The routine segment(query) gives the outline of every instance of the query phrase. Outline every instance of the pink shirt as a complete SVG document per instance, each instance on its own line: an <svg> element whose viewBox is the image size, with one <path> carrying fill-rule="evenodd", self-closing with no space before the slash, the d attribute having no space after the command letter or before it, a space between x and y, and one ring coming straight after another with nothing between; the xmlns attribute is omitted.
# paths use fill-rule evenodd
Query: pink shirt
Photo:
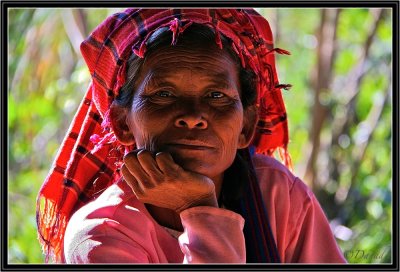
<svg viewBox="0 0 400 272"><path fill-rule="evenodd" d="M246 263L245 243L243 232L244 220L240 215L226 209L204 206L190 208L179 214L185 231L177 238L153 219L142 203L138 201L128 185L124 181L110 187L95 200L83 207L74 214L68 224L64 240L64 255L67 263ZM342 263L346 262L336 243L325 215L311 190L275 159L257 154L254 158L254 165L258 177L263 198L266 206L271 227L282 262L289 263Z"/></svg>

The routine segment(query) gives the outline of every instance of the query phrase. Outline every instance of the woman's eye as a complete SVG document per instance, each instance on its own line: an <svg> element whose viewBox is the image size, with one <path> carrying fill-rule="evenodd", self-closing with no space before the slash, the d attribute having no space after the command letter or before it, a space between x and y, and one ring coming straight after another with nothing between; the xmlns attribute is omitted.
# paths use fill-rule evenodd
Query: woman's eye
<svg viewBox="0 0 400 272"><path fill-rule="evenodd" d="M225 97L225 94L224 94L220 92L212 92L208 94L208 97L213 98L221 98Z"/></svg>
<svg viewBox="0 0 400 272"><path fill-rule="evenodd" d="M168 91L159 91L155 93L157 94L156 95L160 97L170 97L173 95Z"/></svg>

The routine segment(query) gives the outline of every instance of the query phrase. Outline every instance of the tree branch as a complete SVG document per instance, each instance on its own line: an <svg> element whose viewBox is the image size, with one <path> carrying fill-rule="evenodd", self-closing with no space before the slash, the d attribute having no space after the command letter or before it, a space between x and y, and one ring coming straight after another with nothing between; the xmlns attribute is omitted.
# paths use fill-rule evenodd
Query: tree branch
<svg viewBox="0 0 400 272"><path fill-rule="evenodd" d="M83 41L85 37L83 32L84 30L82 26L80 27L78 22L75 17L72 10L70 9L66 9L62 11L62 17L65 30L74 49L77 55L80 55L80 45L82 41Z"/></svg>
<svg viewBox="0 0 400 272"><path fill-rule="evenodd" d="M360 135L362 139L358 145L353 149L352 156L353 160L352 169L352 174L351 181L349 185L344 185L340 186L335 195L335 199L340 203L346 199L350 189L354 187L357 182L357 176L359 172L360 167L365 155L367 149L371 141L372 136L378 125L385 107L389 103L390 93L392 92L391 83L390 79L388 85L386 92L382 97L378 97L375 101L372 108L369 113L365 121L361 122L358 126L357 131Z"/></svg>
<svg viewBox="0 0 400 272"><path fill-rule="evenodd" d="M311 113L312 118L310 134L311 152L307 162L306 170L304 179L311 182L311 187L315 189L316 183L316 161L319 153L320 145L320 134L328 114L329 110L328 106L321 103L321 98L325 92L328 92L332 76L333 65L336 54L336 32L340 10L341 9L323 9L321 12L321 22L318 35L317 61L317 65L313 80L314 89L315 93L314 98L314 104Z"/></svg>
<svg viewBox="0 0 400 272"><path fill-rule="evenodd" d="M347 94L347 102L345 102L345 112L344 116L348 117L344 119L336 119L333 125L334 129L333 130L332 145L337 144L339 136L343 134L348 131L350 123L353 121L355 113L354 109L357 99L359 92L359 87L363 78L366 73L366 68L365 70L366 63L369 57L370 48L372 44L373 38L375 37L378 26L384 17L383 9L375 9L370 12L373 12L375 20L372 27L370 32L363 46L364 50L357 64L353 70L349 73L347 77L344 81L344 86L338 88L345 91L341 92L341 94L345 95Z"/></svg>

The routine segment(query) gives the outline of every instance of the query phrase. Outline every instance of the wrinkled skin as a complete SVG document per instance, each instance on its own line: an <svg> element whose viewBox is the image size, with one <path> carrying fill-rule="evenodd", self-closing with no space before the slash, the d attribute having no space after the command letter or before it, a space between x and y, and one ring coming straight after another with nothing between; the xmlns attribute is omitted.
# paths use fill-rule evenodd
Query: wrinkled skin
<svg viewBox="0 0 400 272"><path fill-rule="evenodd" d="M122 108L114 104L111 109L111 117L114 130L118 139L125 144L136 143L138 150L125 156L122 174L137 196L143 202L174 211L178 213L190 207L203 205L218 207L217 200L222 183L224 171L231 165L235 157L237 149L247 147L254 131L255 119L250 109L244 111L241 101L237 67L230 55L216 47L208 48L189 48L172 46L157 51L146 57L135 86L133 102L130 109Z"/></svg>

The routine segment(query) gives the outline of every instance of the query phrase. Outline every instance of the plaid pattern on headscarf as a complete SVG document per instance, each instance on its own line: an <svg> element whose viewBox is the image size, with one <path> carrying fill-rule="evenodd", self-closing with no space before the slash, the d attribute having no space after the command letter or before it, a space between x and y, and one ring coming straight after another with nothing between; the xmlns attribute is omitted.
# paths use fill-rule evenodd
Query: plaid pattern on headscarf
<svg viewBox="0 0 400 272"><path fill-rule="evenodd" d="M191 23L207 25L216 31L216 43L222 48L220 37L221 33L230 39L234 50L240 58L243 66L248 66L258 75L257 94L257 101L259 120L253 143L256 152L271 155L277 149L286 165L290 167L290 158L287 151L288 135L286 112L280 88L287 88L291 85L279 84L275 66L274 52L282 54L289 54L287 51L273 47L272 33L267 20L252 9L129 9L108 17L81 45L81 51L91 74L92 80L85 96L76 114L48 175L40 190L37 201L37 219L39 238L46 255L46 263L51 256L54 262L63 262L63 252L62 248L65 229L71 215L80 207L93 199L121 177L119 170L123 155L132 150L135 146L125 147L119 143L110 127L109 108L126 79L126 63L132 52L142 58L146 51L146 41L155 30L167 26L173 34L172 44L175 44L178 38ZM257 224L269 223L266 214L258 208L255 216L260 219ZM272 250L264 243L265 251L272 256L276 255L276 245ZM258 262L279 261L279 256L275 258L257 258ZM256 203L263 203L257 196L258 186L252 186ZM264 242L267 234L260 230L255 239L261 237Z"/></svg>

